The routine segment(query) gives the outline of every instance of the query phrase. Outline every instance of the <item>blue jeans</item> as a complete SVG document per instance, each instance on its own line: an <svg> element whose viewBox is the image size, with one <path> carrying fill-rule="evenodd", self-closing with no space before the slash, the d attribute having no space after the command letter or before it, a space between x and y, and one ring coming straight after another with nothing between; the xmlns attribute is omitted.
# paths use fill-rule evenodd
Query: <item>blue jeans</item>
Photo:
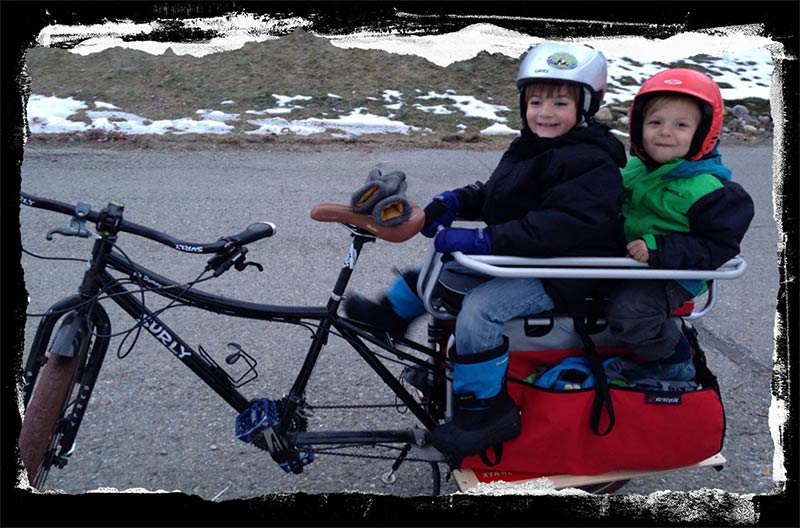
<svg viewBox="0 0 800 528"><path fill-rule="evenodd" d="M481 276L488 279L467 293L462 303L462 307L457 317L455 335L457 352L459 356L478 353L497 348L503 344L503 330L506 323L515 318L554 309L554 302L546 292L541 281L535 278L501 278L482 275L453 261L446 264L447 269L455 272ZM409 320L425 313L422 301L411 292L402 277L398 277L396 281L386 294L396 313Z"/></svg>
<svg viewBox="0 0 800 528"><path fill-rule="evenodd" d="M499 347L503 344L503 331L506 323L516 318L554 309L554 302L546 292L540 279L534 278L509 278L489 277L487 281L480 284L467 293L462 303L462 307L457 317L455 336L457 354L460 356L479 353Z"/></svg>

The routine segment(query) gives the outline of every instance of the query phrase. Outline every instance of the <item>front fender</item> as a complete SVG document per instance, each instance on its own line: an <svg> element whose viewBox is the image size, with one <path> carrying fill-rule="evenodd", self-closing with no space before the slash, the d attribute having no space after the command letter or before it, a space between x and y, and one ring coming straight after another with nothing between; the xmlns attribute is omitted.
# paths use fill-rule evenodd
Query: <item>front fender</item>
<svg viewBox="0 0 800 528"><path fill-rule="evenodd" d="M77 353L79 349L81 340L89 330L88 322L85 315L73 310L66 315L61 324L57 330L50 347L48 353L52 355L58 355L64 357L74 357Z"/></svg>
<svg viewBox="0 0 800 528"><path fill-rule="evenodd" d="M23 388L24 404L27 405L33 384L46 357L44 352L49 351L72 357L78 348L72 346L66 347L52 345L49 350L46 349L56 324L63 319L64 323L60 325L57 334L61 341L69 343L79 335L80 326L75 326L75 322L86 317L74 317L78 308L87 301L79 295L73 295L65 298L52 305L46 314L39 323L23 372ZM99 304L94 304L91 313L91 318L99 335L106 335L110 333L110 323L105 309ZM97 340L102 342L98 345L107 346L108 336ZM67 324L70 319L72 323ZM65 318L64 313L68 313Z"/></svg>

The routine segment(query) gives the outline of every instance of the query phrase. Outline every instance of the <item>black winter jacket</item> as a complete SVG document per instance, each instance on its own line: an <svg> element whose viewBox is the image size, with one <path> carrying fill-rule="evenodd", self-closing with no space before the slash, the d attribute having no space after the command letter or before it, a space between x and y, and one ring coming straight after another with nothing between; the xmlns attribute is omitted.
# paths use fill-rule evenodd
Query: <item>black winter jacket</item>
<svg viewBox="0 0 800 528"><path fill-rule="evenodd" d="M620 169L627 161L624 147L605 124L593 123L586 127L575 129L557 138L545 138L524 134L513 141L489 179L455 190L460 206L459 215L467 220L484 220L491 238L493 254L531 257L618 256L626 252L621 211L624 193ZM542 281L559 311L571 311L604 281L551 279Z"/></svg>

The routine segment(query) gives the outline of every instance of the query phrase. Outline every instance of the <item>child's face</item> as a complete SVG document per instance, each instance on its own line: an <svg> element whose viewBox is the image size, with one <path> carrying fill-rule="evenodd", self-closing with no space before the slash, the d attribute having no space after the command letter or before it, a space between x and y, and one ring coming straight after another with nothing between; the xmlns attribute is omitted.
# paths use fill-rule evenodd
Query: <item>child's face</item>
<svg viewBox="0 0 800 528"><path fill-rule="evenodd" d="M573 128L577 123L577 107L576 102L569 93L566 87L562 86L550 94L543 91L534 91L527 104L526 117L528 126L532 132L538 136L546 138L554 138L564 134Z"/></svg>
<svg viewBox="0 0 800 528"><path fill-rule="evenodd" d="M643 146L648 155L655 161L659 163L665 163L672 159L685 157L689 151L692 140L700 122L701 116L699 108L691 100L680 99L669 101L658 107L648 108L645 112L643 127Z"/></svg>

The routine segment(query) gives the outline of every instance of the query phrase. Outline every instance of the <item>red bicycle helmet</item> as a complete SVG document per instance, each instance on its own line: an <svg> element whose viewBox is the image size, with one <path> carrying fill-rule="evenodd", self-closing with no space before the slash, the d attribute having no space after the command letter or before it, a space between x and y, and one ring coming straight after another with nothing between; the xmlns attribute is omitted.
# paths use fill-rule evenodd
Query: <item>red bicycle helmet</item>
<svg viewBox="0 0 800 528"><path fill-rule="evenodd" d="M629 131L632 153L643 160L648 159L642 144L642 130L645 104L655 95L662 93L678 93L694 97L701 105L701 120L686 157L689 160L699 160L713 150L720 136L723 124L723 103L719 86L707 75L695 70L680 68L674 68L657 73L644 82L634 99L629 111Z"/></svg>

